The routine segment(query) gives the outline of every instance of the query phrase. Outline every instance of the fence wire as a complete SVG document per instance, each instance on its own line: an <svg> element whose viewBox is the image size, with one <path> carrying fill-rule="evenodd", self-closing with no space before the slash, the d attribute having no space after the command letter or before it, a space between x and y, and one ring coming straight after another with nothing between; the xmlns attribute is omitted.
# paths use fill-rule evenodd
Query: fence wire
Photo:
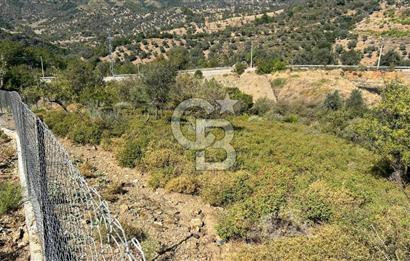
<svg viewBox="0 0 410 261"><path fill-rule="evenodd" d="M71 161L67 152L47 127L22 101L18 93L2 91L0 89L0 109L3 114L11 114L14 120L15 126L21 145L21 154L28 191L29 199L33 207L36 222L45 260L61 261L70 260L145 260L141 245L135 238L128 241L121 225L116 219L111 216L108 206L96 190L88 186L85 180Z"/></svg>

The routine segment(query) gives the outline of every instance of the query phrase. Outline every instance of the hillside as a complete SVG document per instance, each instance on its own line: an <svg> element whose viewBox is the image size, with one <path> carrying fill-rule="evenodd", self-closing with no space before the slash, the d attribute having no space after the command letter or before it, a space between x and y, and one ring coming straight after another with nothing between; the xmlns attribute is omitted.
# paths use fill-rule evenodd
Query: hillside
<svg viewBox="0 0 410 261"><path fill-rule="evenodd" d="M68 226L75 228L74 234L58 229L65 237L51 237L53 242L65 244L75 238L83 242L101 241L103 248L113 246L109 233L112 218L105 213L111 212L123 230L113 241L140 242L147 261L207 260L248 261L388 260L393 261L410 260L410 70L396 66L410 65L409 0L299 0L281 1L259 0L77 0L51 1L0 0L0 89L18 92L25 103L58 139L50 138L38 120L26 116L27 110L12 108L22 123L17 125L23 152L35 152L33 164L22 164L27 169L41 175L45 185L69 177L64 182L50 193L49 209L33 204L38 213L50 213L51 218L61 209ZM0 195L4 189L11 197L0 197L0 210L5 198L13 201L5 215L0 211L0 248L5 244L7 252L19 252L13 248L25 240L7 239L21 228L3 229L4 224L18 227L23 220L17 206L21 198L13 200L15 179L12 175L14 151L6 148L10 145L0 131ZM98 197L84 208L88 194L66 186L71 183L92 188ZM73 224L79 224L87 230L97 228L101 233L82 234ZM376 65L382 45L381 68L371 68L360 65ZM80 253L87 259L93 259L97 249ZM9 95L3 91L0 103L9 105ZM94 219L89 207L105 215ZM24 142L36 137L35 150ZM71 249L62 247L60 254L70 256ZM69 154L59 147L57 143L63 144ZM84 220L76 213L84 211ZM126 246L113 251L122 253ZM339 64L356 66L326 66Z"/></svg>
<svg viewBox="0 0 410 261"><path fill-rule="evenodd" d="M182 46L191 51L195 67L212 67L226 65L232 65L238 62L246 62L250 64L251 49L253 48L255 61L262 60L268 57L281 59L291 64L314 64L375 65L380 45L380 35L384 35L385 55L382 61L382 65L405 65L410 63L407 53L408 39L406 35L407 25L400 23L405 23L409 6L401 1L395 1L389 4L384 2L364 1L310 1L296 2L286 5L280 5L270 12L256 13L250 16L242 15L226 18L222 16L215 15L213 20L205 16L205 20L199 23L195 21L186 21L182 26L167 30L162 30L153 34L147 33L117 47L113 55L117 63L126 62L131 62L135 64L149 62L161 56L167 57L167 52L174 46ZM385 27L381 32L373 31L365 26L375 27L379 23L383 23ZM390 50L398 50L397 56L391 54ZM108 56L101 58L106 61Z"/></svg>
<svg viewBox="0 0 410 261"><path fill-rule="evenodd" d="M220 15L229 16L234 14L260 11L273 7L268 1L260 1L259 7L254 8L246 1L217 1L213 0L205 1L193 0L155 1L133 0L82 0L58 1L49 1L45 0L33 2L29 1L17 1L5 0L0 3L0 16L12 26L13 30L18 32L28 30L39 36L50 41L64 45L70 45L75 43L100 44L106 39L109 33L120 37L129 36L141 32L147 33L168 28L173 28L194 21L200 22L205 17L210 18Z"/></svg>
<svg viewBox="0 0 410 261"><path fill-rule="evenodd" d="M383 46L383 55L387 55L387 57L382 57L381 64L389 66L391 61L403 59L404 60L410 59L410 7L407 5L389 5L386 3L382 3L380 10L373 13L368 17L356 25L352 32L357 35L357 38L351 40L343 39L336 41L335 48L339 50L341 45L346 51L351 50L355 50L362 54L362 59L360 64L367 65L376 65L378 60L381 46Z"/></svg>
<svg viewBox="0 0 410 261"><path fill-rule="evenodd" d="M209 80L213 79L225 86L238 88L245 93L252 96L254 101L260 99L267 98L277 102L281 102L293 104L311 104L313 105L322 103L327 94L337 90L341 96L347 99L353 90L361 90L364 99L367 104L372 106L378 104L381 98L380 94L388 83L398 80L410 86L410 72L385 72L363 71L358 72L352 71L330 70L291 71L289 70L266 75L260 75L253 72L246 72L240 76L233 72L226 74L204 77Z"/></svg>

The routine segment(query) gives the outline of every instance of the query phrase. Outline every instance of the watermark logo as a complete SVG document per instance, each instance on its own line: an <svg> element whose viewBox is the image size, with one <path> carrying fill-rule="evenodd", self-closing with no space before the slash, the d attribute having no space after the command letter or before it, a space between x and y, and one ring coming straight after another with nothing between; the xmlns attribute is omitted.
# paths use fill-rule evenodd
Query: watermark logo
<svg viewBox="0 0 410 261"><path fill-rule="evenodd" d="M230 144L234 137L234 130L232 125L229 121L222 119L195 119L195 140L191 140L185 137L181 128L181 119L186 111L193 108L199 108L204 110L209 115L214 112L216 108L206 100L194 98L185 101L179 104L172 115L171 126L174 136L181 145L188 149L196 150L196 169L200 171L215 170L227 170L232 167L233 167L236 161L236 152L232 145ZM220 162L206 162L206 149L223 149L226 153L226 157L224 161ZM228 94L225 99L216 101L220 106L220 114L227 113L234 113L234 106L238 101L230 99ZM214 128L220 128L224 130L224 135L223 139L219 140L211 133L207 134L208 130Z"/></svg>

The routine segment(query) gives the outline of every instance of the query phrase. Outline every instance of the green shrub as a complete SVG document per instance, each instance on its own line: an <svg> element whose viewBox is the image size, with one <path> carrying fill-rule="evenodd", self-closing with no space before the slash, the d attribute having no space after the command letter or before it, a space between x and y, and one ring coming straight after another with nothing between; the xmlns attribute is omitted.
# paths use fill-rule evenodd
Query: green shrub
<svg viewBox="0 0 410 261"><path fill-rule="evenodd" d="M331 217L331 210L329 206L318 196L313 194L313 195L309 194L311 195L306 195L306 197L303 202L302 211L303 211L303 215L307 220L312 222L315 223L320 223L320 224L328 222Z"/></svg>
<svg viewBox="0 0 410 261"><path fill-rule="evenodd" d="M353 50L349 50L351 51L343 51L340 57L340 59L343 65L356 65L360 64L361 59L363 58L363 54L360 52Z"/></svg>
<svg viewBox="0 0 410 261"><path fill-rule="evenodd" d="M257 245L251 244L242 245L235 253L231 253L228 260L249 260L253 261L266 260L307 260L311 261L316 260L383 260L383 257L379 259L374 259L371 250L365 243L358 240L356 235L346 228L332 225L321 226L311 231L315 236L302 235L291 237L283 237L272 240L264 244Z"/></svg>
<svg viewBox="0 0 410 261"><path fill-rule="evenodd" d="M252 188L249 181L248 182L249 176L246 172L238 172L234 173L211 173L203 177L203 181L204 185L200 195L209 203L214 206L225 206L235 202L239 201L248 197L252 192Z"/></svg>
<svg viewBox="0 0 410 261"><path fill-rule="evenodd" d="M10 182L5 182L3 181L0 185L0 216L10 211L15 210L18 208L22 199L21 190L18 186Z"/></svg>
<svg viewBox="0 0 410 261"><path fill-rule="evenodd" d="M246 94L242 92L237 88L226 88L226 91L229 95L232 100L236 100L239 102L238 103L234 105L235 112L238 114L246 112L253 106L253 100L252 96Z"/></svg>
<svg viewBox="0 0 410 261"><path fill-rule="evenodd" d="M88 115L82 113L76 112L68 113L64 111L50 111L43 115L45 122L55 135L63 137L68 137L73 141L79 144L89 144L98 145L100 142L102 134L105 129L105 122L101 120L95 120L91 119Z"/></svg>
<svg viewBox="0 0 410 261"><path fill-rule="evenodd" d="M262 116L269 111L274 108L275 104L274 101L270 100L266 98L259 98L254 104L251 110L252 113L257 115Z"/></svg>
<svg viewBox="0 0 410 261"><path fill-rule="evenodd" d="M142 153L141 144L137 141L133 141L129 139L128 139L123 142L123 143L117 152L116 157L120 165L120 166L124 167L133 168L135 167L138 161L142 159Z"/></svg>
<svg viewBox="0 0 410 261"><path fill-rule="evenodd" d="M191 176L194 171L193 161L189 160L184 154L183 150L178 145L168 141L162 142L153 141L148 146L144 155L143 161L145 169L149 170L150 176L149 185L154 188L164 188L169 181L180 176ZM177 187L178 179L169 185Z"/></svg>
<svg viewBox="0 0 410 261"><path fill-rule="evenodd" d="M197 79L202 79L203 77L203 72L200 70L196 70L194 74L194 77Z"/></svg>
<svg viewBox="0 0 410 261"><path fill-rule="evenodd" d="M351 110L355 112L357 114L363 114L363 113L366 109L366 105L364 101L362 96L362 92L359 90L353 90L350 96L346 101L345 107L349 110Z"/></svg>
<svg viewBox="0 0 410 261"><path fill-rule="evenodd" d="M324 108L328 110L332 110L335 111L341 109L343 106L343 101L338 91L337 90L327 95L323 104Z"/></svg>
<svg viewBox="0 0 410 261"><path fill-rule="evenodd" d="M245 71L247 67L247 65L246 64L242 62L239 62L235 64L234 67L234 72L238 74L238 75L242 75Z"/></svg>
<svg viewBox="0 0 410 261"><path fill-rule="evenodd" d="M410 228L409 208L393 206L395 207L386 208L381 214L376 217L375 223L369 236L369 241L380 259L386 258L392 260L410 260L410 253L408 250L410 246L410 236L408 232Z"/></svg>
<svg viewBox="0 0 410 261"><path fill-rule="evenodd" d="M285 63L279 59L273 59L273 60L269 58L265 58L260 60L257 62L257 73L262 74L268 74L273 72L280 71L286 69L286 63Z"/></svg>
<svg viewBox="0 0 410 261"><path fill-rule="evenodd" d="M275 78L275 79L271 81L271 85L273 89L279 89L285 86L285 85L287 81L287 79L283 78Z"/></svg>
<svg viewBox="0 0 410 261"><path fill-rule="evenodd" d="M158 254L157 254L162 248L162 243L157 240L153 238L149 237L147 239L142 242L141 241L142 248L144 251L144 253L146 260L156 260L153 258L156 258Z"/></svg>
<svg viewBox="0 0 410 261"><path fill-rule="evenodd" d="M77 120L74 118L74 114L69 114L63 111L49 111L51 112L47 112L44 116L44 121L53 132L55 135L65 137L67 136L69 132L71 127L75 124Z"/></svg>
<svg viewBox="0 0 410 261"><path fill-rule="evenodd" d="M299 117L298 116L294 114L291 114L287 116L283 119L285 121L283 122L292 123L297 123L299 121Z"/></svg>
<svg viewBox="0 0 410 261"><path fill-rule="evenodd" d="M227 203L231 204L223 216L219 220L217 227L218 235L225 240L238 239L257 241L261 240L261 226L265 217L272 215L276 216L285 205L287 196L293 189L293 176L287 173L285 169L281 169L276 167L270 168L263 168L257 174L250 176L242 172L235 173L237 177L234 174L233 179L222 182L218 185L218 178L212 183L215 188L202 196L209 200L210 199L220 204ZM227 190L222 186L228 183ZM208 185L202 185L204 191ZM217 196L212 196L213 191Z"/></svg>
<svg viewBox="0 0 410 261"><path fill-rule="evenodd" d="M71 127L68 136L70 139L79 144L89 144L98 145L100 142L101 136L103 131L100 125L96 123L92 122L88 122L82 121L83 122L79 122Z"/></svg>

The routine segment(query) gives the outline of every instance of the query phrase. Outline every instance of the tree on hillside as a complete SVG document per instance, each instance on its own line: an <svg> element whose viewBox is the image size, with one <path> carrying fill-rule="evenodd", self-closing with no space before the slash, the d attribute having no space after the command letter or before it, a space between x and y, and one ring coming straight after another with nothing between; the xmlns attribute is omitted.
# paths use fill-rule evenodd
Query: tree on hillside
<svg viewBox="0 0 410 261"><path fill-rule="evenodd" d="M360 90L354 89L356 90L353 90L350 96L346 101L346 108L357 113L363 112L366 108L366 105L364 101L362 96L362 92Z"/></svg>
<svg viewBox="0 0 410 261"><path fill-rule="evenodd" d="M79 59L75 59L68 62L67 68L61 76L65 78L69 83L75 95L79 95L80 92L86 88L93 87L102 83L101 75L96 74L92 65L88 62Z"/></svg>
<svg viewBox="0 0 410 261"><path fill-rule="evenodd" d="M55 103L59 105L66 111L68 111L67 108L67 104L74 99L75 95L73 88L71 88L71 84L70 83L64 76L60 75L58 75L55 80L54 80L49 84L46 85L43 89L43 94L46 99L50 102L51 102Z"/></svg>
<svg viewBox="0 0 410 261"><path fill-rule="evenodd" d="M169 60L171 65L177 69L177 70L181 70L186 69L190 61L190 55L187 49L183 47L173 47L168 53Z"/></svg>
<svg viewBox="0 0 410 261"><path fill-rule="evenodd" d="M403 184L408 175L410 163L410 91L408 87L398 83L395 83L387 88L383 94L382 101L374 110L374 111L362 120L357 123L354 128L360 137L364 137L368 145L376 151L386 159L387 159L394 171L391 176L391 179Z"/></svg>
<svg viewBox="0 0 410 261"><path fill-rule="evenodd" d="M266 24L271 23L275 20L274 19L268 15L266 14L268 13L264 13L260 18L256 18L255 20L255 24L258 25Z"/></svg>
<svg viewBox="0 0 410 261"><path fill-rule="evenodd" d="M150 98L151 104L156 110L156 116L158 116L158 110L162 110L168 99L170 87L175 83L177 72L177 68L168 61L162 60L147 65L144 69L142 80L146 87L147 93Z"/></svg>
<svg viewBox="0 0 410 261"><path fill-rule="evenodd" d="M66 110L66 106L71 102L83 102L90 105L92 104L92 98L96 96L95 91L97 86L102 86L102 75L93 69L95 68L88 62L77 59L68 60L67 68L63 71L58 72L55 80L48 84L43 89L44 95L49 101L60 105L62 108ZM86 96L85 100L83 96Z"/></svg>
<svg viewBox="0 0 410 261"><path fill-rule="evenodd" d="M247 67L246 63L240 62L239 62L235 64L234 68L234 72L238 74L238 75L242 75L245 71Z"/></svg>
<svg viewBox="0 0 410 261"><path fill-rule="evenodd" d="M401 65L402 61L402 57L397 52L393 50L389 50L386 54L382 55L380 64L383 66L396 66Z"/></svg>
<svg viewBox="0 0 410 261"><path fill-rule="evenodd" d="M324 103L323 105L325 109L335 111L341 109L343 106L343 102L341 97L338 91L337 90L332 93L329 93L325 99Z"/></svg>
<svg viewBox="0 0 410 261"><path fill-rule="evenodd" d="M360 62L363 56L362 53L359 52L354 50L349 50L351 51L342 51L341 57L340 58L343 65L358 65Z"/></svg>
<svg viewBox="0 0 410 261"><path fill-rule="evenodd" d="M286 63L277 58L274 59L270 58L264 58L257 61L257 73L262 74L266 74L274 72L279 71L286 69Z"/></svg>

